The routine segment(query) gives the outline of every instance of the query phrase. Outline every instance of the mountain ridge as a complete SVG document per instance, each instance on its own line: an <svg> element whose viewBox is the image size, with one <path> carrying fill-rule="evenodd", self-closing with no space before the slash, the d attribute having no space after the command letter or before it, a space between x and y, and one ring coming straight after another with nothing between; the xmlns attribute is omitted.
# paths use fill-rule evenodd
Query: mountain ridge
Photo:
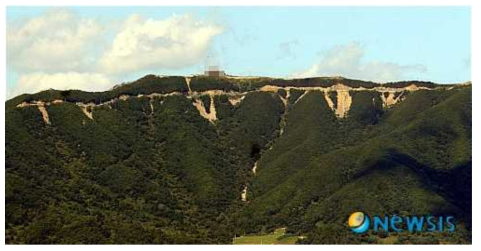
<svg viewBox="0 0 481 251"><path fill-rule="evenodd" d="M7 101L7 105L18 103L15 107L38 106L46 124L50 123L45 106L67 102L76 103L89 119L93 119L92 110L96 106L108 105L120 99L125 100L132 97L137 93L136 98L145 96L151 99L155 97L163 97L173 95L183 95L194 100L194 104L202 116L212 122L216 120L213 96L218 95L228 95L231 103L239 102L247 94L254 91L275 92L282 90L286 93L286 97L279 96L286 106L291 89L304 91L304 95L310 91L322 91L331 109L341 118L347 115L351 100L349 91L378 91L383 101L383 106L388 107L402 101L404 91L411 92L419 90L452 89L461 85L441 85L430 82L416 81L405 81L382 84L338 77L326 77L295 79L280 79L263 77L243 78L194 76L192 77L148 75L131 83L117 86L108 91L102 92L85 92L76 90L59 91L55 90L49 90L33 94L25 94ZM177 79L176 88L156 89L161 92L142 90L143 85L149 84L162 88L164 83L171 84L170 79ZM207 95L211 98L209 110L213 109L213 113L207 112L202 101L199 97ZM103 100L95 96L99 94L113 94L117 90L121 91L109 100ZM196 88L203 79L208 86L210 80L216 82L212 89L207 89L203 86ZM335 105L327 93L336 91L339 97ZM238 87L237 90L230 85L232 79ZM241 92L241 85L249 86L246 91ZM78 91L78 96L70 93L73 91ZM256 85L252 88L250 81ZM250 83L237 82L238 81L247 81Z"/></svg>
<svg viewBox="0 0 481 251"><path fill-rule="evenodd" d="M387 233L352 234L345 224L350 212L361 211L372 214L453 214L458 221L458 231L451 235L442 233L425 233L421 235L391 234L397 243L471 243L471 132L471 85L437 85L433 83L407 82L395 83L388 86L361 81L332 78L293 80L276 80L194 77L158 77L149 75L134 82L106 92L96 93L77 91L45 91L8 100L6 106L6 242L11 243L231 243L234 236L267 232L285 226L288 234L303 236L297 243L382 243Z"/></svg>
<svg viewBox="0 0 481 251"><path fill-rule="evenodd" d="M120 91L119 96L126 92L134 92L136 87L140 87L145 84L164 85L158 92L163 93L176 91L183 92L190 89L187 79L192 80L204 80L208 86L211 81L213 85L211 90L222 88L225 90L235 89L231 85L244 85L244 88L238 87L237 89L255 90L265 85L281 86L324 87L329 87L344 80L343 84L352 87L363 87L369 89L375 87L392 87L396 88L403 87L413 84L417 86L433 88L436 87L452 87L457 85L470 84L470 81L462 83L452 84L438 84L428 81L420 81L416 80L410 81L402 81L383 83L377 83L369 81L358 80L339 77L324 77L306 78L288 79L264 77L209 77L201 75L183 76L162 76L150 74L135 81L116 85L110 90L98 92L91 92L74 89L61 91L52 89L42 91L32 94L22 94L7 100L7 103L18 102L18 100L29 99L33 96L46 92L53 92L50 96L61 96L60 92L78 91L78 94L99 94ZM227 86L214 86L220 82ZM141 94L150 94L147 91ZM202 89L205 87L201 86L198 88Z"/></svg>

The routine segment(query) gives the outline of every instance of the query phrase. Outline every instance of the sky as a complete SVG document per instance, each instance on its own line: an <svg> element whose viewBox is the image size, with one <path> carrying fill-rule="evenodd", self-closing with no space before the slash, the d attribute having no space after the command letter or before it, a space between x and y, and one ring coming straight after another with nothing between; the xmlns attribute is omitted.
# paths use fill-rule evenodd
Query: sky
<svg viewBox="0 0 481 251"><path fill-rule="evenodd" d="M6 8L7 34L7 99L25 93L32 93L51 88L60 90L73 89L92 91L105 91L120 83L133 81L147 74L166 75L184 75L201 74L207 65L218 65L230 75L279 77L288 78L324 76L336 76L380 82L408 80L421 80L442 83L456 83L469 81L471 77L471 7L311 7L174 7L170 6L136 7L10 7Z"/></svg>

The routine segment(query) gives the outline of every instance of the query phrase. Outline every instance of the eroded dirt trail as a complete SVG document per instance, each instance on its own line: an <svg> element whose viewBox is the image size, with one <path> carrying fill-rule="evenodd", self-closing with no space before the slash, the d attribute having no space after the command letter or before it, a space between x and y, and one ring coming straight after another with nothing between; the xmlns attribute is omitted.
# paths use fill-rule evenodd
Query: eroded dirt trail
<svg viewBox="0 0 481 251"><path fill-rule="evenodd" d="M253 168L252 169L253 174L256 175L256 173L258 166L258 162L257 160L254 164Z"/></svg>
<svg viewBox="0 0 481 251"><path fill-rule="evenodd" d="M247 185L246 185L243 190L241 194L241 200L245 202L247 201Z"/></svg>
<svg viewBox="0 0 481 251"><path fill-rule="evenodd" d="M45 107L43 102L42 102L38 104L38 108L42 115L43 119L46 125L47 124L51 124L48 113Z"/></svg>
<svg viewBox="0 0 481 251"><path fill-rule="evenodd" d="M93 120L93 110L95 106L95 104L89 104L77 103L81 110L86 116L88 118L91 120Z"/></svg>
<svg viewBox="0 0 481 251"><path fill-rule="evenodd" d="M241 92L217 90L211 90L200 92L192 91L190 84L191 82L191 77L184 77L188 88L188 95L181 92L141 94L135 96L123 95L99 104L89 103L75 103L89 119L93 120L93 109L100 106L107 106L111 108L113 103L120 100L125 101L131 98L147 97L151 99L150 106L152 115L154 111L154 107L151 100L156 97L181 96L191 99L193 104L198 110L200 115L214 124L217 119L214 101L214 96L222 95L226 95L231 105L235 106L239 105L248 93L255 92L275 92L280 98L287 110L289 97L292 89L306 91L293 103L295 104L311 91L320 91L324 93L324 97L329 106L334 112L338 118L343 118L347 116L352 103L351 91L370 91L379 92L383 101L383 106L387 108L401 102L404 98L403 91L412 92L420 90L435 90L443 87L430 88L417 86L414 84L402 88L398 88L379 86L369 89L362 87L353 88L342 84L338 84L328 87L285 87L266 85L256 90ZM37 106L42 115L43 119L46 124L50 124L50 120L46 106L67 102L62 100L55 100L50 102L38 101L34 101L28 102L23 102L17 105L18 108L29 106ZM203 103L199 98L204 95L209 95L211 99L209 112L207 112ZM336 106L329 96L329 92L335 92L337 96ZM278 94L279 89L285 90L287 94L285 98Z"/></svg>
<svg viewBox="0 0 481 251"><path fill-rule="evenodd" d="M328 105L332 111L335 111L335 108L334 103L330 97L329 98L329 94L328 92L324 92L324 97Z"/></svg>
<svg viewBox="0 0 481 251"><path fill-rule="evenodd" d="M185 79L188 89L189 94L192 93L191 86L190 87L191 79L190 77L185 77Z"/></svg>
<svg viewBox="0 0 481 251"><path fill-rule="evenodd" d="M337 91L337 106L335 112L336 116L340 118L342 118L346 117L351 106L352 102L352 98L350 95L349 91Z"/></svg>
<svg viewBox="0 0 481 251"><path fill-rule="evenodd" d="M232 106L236 106L245 98L245 94L244 96L236 96L228 97L228 99Z"/></svg>
<svg viewBox="0 0 481 251"><path fill-rule="evenodd" d="M197 109L198 110L200 115L208 120L210 121L208 122L214 123L217 119L216 115L216 111L214 101L214 97L213 95L209 95L210 99L210 103L209 112L207 112L207 111L204 104L201 99L195 99L194 97L193 104Z"/></svg>
<svg viewBox="0 0 481 251"><path fill-rule="evenodd" d="M393 105L394 105L399 102L404 98L404 96L401 92L396 98L396 94L398 93L392 92L384 92L386 93L381 93L381 98L383 102L383 106L384 108L388 108ZM386 96L387 94L387 98Z"/></svg>

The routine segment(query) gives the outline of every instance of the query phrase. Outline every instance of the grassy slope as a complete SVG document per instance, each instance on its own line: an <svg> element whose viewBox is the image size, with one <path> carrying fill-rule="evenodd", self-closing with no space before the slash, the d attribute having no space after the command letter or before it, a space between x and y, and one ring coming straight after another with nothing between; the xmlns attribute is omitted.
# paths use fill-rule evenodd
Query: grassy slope
<svg viewBox="0 0 481 251"><path fill-rule="evenodd" d="M360 118L373 118L369 121L349 121L336 127L337 135L344 135L349 138L334 150L318 153L316 159L289 169L289 160L284 159L285 155L309 152L312 158L312 147L304 147L295 141L290 141L295 148L281 147L284 139L289 139L289 133L287 129L285 137L278 140L271 153L275 156L264 155L259 165L260 175L256 178L262 192L249 206L245 214L250 220L245 226L259 225L269 227L273 224L287 224L293 229L304 231L312 231L313 224L319 221L336 222L341 223L354 210L382 213L453 213L462 221L470 222L471 182L465 182L470 175L471 88L454 89L448 93L444 92L416 93L411 95L402 103L379 118L379 124L374 128L369 123L377 123L377 118L366 116ZM319 130L305 123L304 131L311 140L319 142L316 146L322 146L323 140ZM352 129L350 124L364 125L361 132ZM278 175L271 165L285 171L284 175ZM306 117L311 118L308 108L303 107ZM358 140L358 144L349 144L353 137ZM290 116L294 116L297 107L294 107ZM305 120L291 120L293 124ZM372 116L380 116L375 111Z"/></svg>
<svg viewBox="0 0 481 251"><path fill-rule="evenodd" d="M275 229L272 233L267 234L255 235L251 235L238 237L234 239L233 244L239 245L252 244L258 245L261 244L265 245L268 244L280 244L284 245L289 244L295 244L299 237L294 235L287 234L284 228L279 229Z"/></svg>

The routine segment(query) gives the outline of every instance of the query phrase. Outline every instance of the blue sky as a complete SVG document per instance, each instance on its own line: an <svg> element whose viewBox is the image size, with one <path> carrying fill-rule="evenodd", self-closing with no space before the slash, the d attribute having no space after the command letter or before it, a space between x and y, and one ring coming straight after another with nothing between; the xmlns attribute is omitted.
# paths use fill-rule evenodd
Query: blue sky
<svg viewBox="0 0 481 251"><path fill-rule="evenodd" d="M328 75L337 75L381 82L418 79L444 83L463 82L471 79L471 11L469 7L319 7L71 7L61 8L39 7L7 7L7 95L12 96L25 92L33 92L50 87L55 89L76 88L96 91L106 89L119 82L131 81L148 73L163 75L199 74L207 64L219 64L230 75L257 75L277 77L304 77ZM176 31L187 36L175 35Z"/></svg>

